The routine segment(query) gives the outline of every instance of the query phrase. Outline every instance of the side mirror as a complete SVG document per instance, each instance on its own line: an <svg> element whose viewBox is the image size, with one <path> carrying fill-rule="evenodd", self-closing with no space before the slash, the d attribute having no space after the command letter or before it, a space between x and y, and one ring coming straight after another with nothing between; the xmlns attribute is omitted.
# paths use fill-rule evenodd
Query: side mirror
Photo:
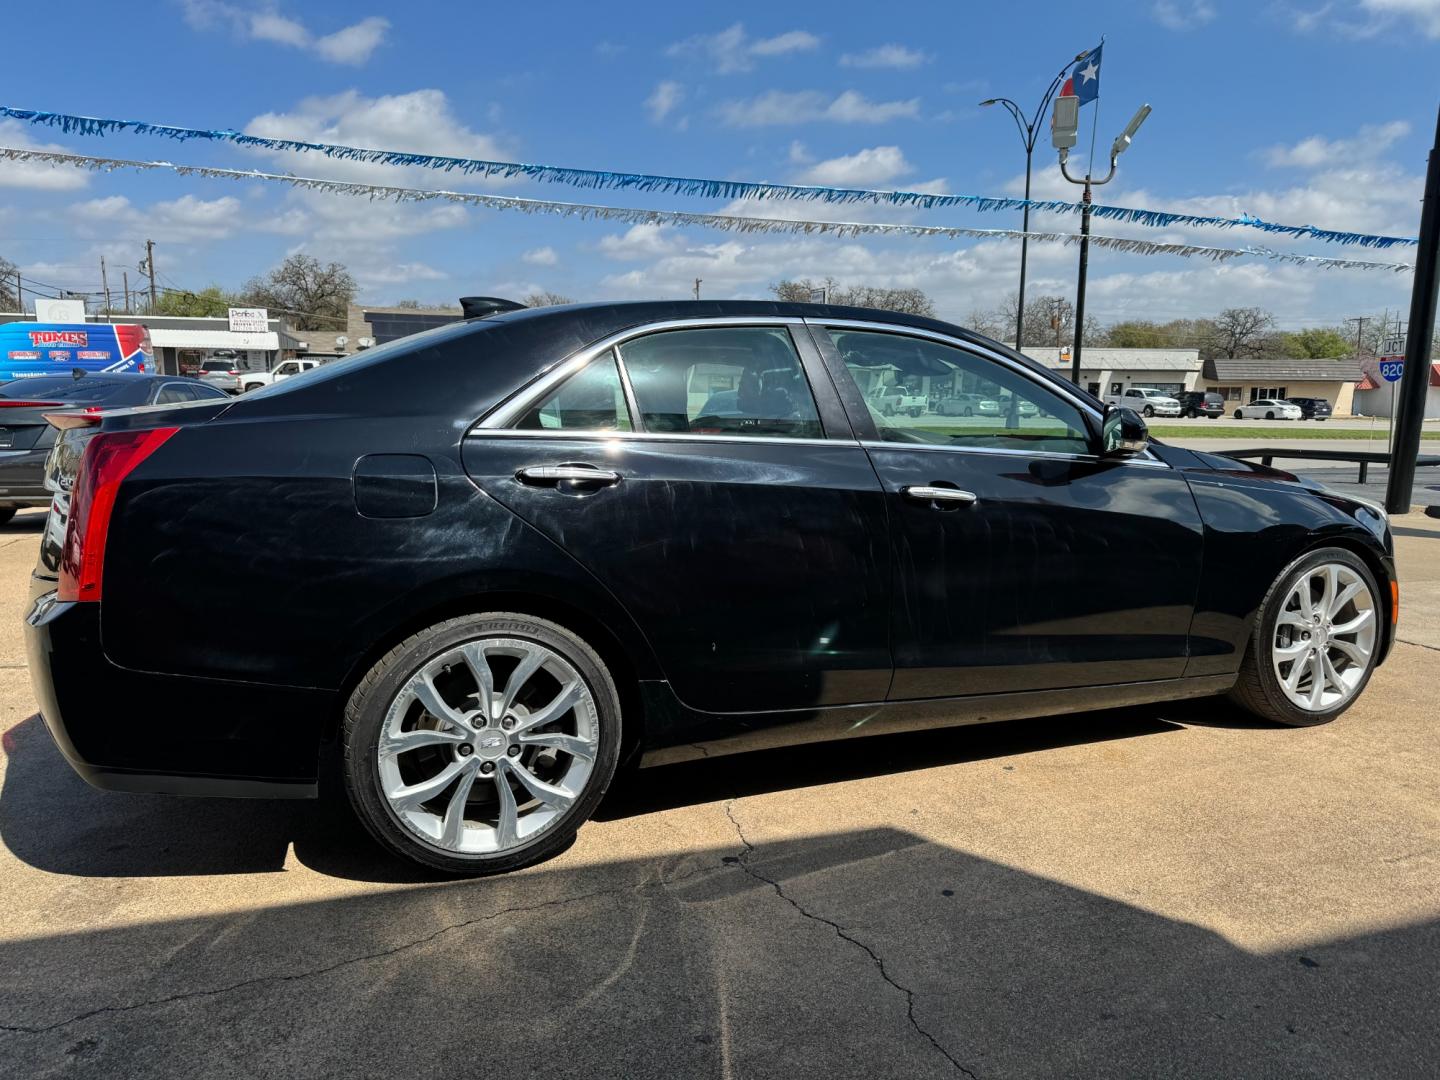
<svg viewBox="0 0 1440 1080"><path fill-rule="evenodd" d="M1130 408L1107 405L1102 426L1102 457L1128 457L1144 452L1148 446L1149 439L1147 426L1139 414Z"/></svg>

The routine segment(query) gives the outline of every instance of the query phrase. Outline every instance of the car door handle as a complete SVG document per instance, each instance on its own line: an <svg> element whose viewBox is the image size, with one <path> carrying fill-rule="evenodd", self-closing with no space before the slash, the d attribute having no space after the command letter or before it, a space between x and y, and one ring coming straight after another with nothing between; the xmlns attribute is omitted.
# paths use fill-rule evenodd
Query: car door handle
<svg viewBox="0 0 1440 1080"><path fill-rule="evenodd" d="M600 486L610 486L620 481L621 475L615 471L601 469L595 466L581 463L567 463L554 465L535 465L523 467L517 471L516 478L523 483L534 485L553 485L567 480Z"/></svg>
<svg viewBox="0 0 1440 1080"><path fill-rule="evenodd" d="M901 493L906 497L917 501L928 502L935 501L965 503L973 503L977 501L977 496L972 492L949 487L927 486L906 486L901 489Z"/></svg>

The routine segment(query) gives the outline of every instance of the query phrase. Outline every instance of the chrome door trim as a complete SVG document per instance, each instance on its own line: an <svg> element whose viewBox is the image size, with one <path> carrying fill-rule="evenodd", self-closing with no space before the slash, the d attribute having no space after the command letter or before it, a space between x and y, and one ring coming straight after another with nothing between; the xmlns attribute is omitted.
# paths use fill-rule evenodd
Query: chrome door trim
<svg viewBox="0 0 1440 1080"><path fill-rule="evenodd" d="M557 364L495 407L471 429L493 430L506 428L517 420L534 402L609 349L614 349L632 339L667 330L753 326L784 327L794 332L792 327L805 325L804 318L792 316L713 316L707 317L665 320L645 324L620 331L583 348ZM626 384L627 402L634 408L624 368L616 358ZM638 412L632 419L632 424L640 422Z"/></svg>
<svg viewBox="0 0 1440 1080"><path fill-rule="evenodd" d="M692 442L716 444L753 444L843 447L855 448L861 445L857 439L795 438L776 436L742 436L730 434L715 435L668 432L628 432L601 430L548 429L472 428L466 439L479 440L492 438L551 439L568 439L588 441L629 442ZM883 444L891 448L897 444Z"/></svg>
<svg viewBox="0 0 1440 1080"><path fill-rule="evenodd" d="M954 488L919 485L907 485L900 489L903 496L919 501L940 501L957 502L969 504L978 501L975 493Z"/></svg>
<svg viewBox="0 0 1440 1080"><path fill-rule="evenodd" d="M1083 464L1106 463L1168 469L1172 467L1157 458L1105 458L1095 454L1074 454L1064 452L957 445L951 446L932 444L889 442L881 440L862 440L859 444L867 449L882 450L896 450L993 455L1031 459L1057 460Z"/></svg>

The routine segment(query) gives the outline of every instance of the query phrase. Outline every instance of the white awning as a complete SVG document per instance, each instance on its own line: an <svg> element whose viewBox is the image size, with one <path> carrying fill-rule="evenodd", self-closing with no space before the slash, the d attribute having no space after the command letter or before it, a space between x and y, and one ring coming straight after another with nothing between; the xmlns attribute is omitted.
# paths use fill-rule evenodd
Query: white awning
<svg viewBox="0 0 1440 1080"><path fill-rule="evenodd" d="M149 331L152 345L157 348L258 350L275 351L279 349L278 333L272 332L237 333L224 330L199 330L154 328Z"/></svg>

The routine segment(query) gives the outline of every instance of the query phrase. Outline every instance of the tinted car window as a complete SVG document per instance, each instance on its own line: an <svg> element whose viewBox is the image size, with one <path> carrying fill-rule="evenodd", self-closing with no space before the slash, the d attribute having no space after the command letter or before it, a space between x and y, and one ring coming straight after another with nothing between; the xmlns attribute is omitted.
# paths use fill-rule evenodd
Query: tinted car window
<svg viewBox="0 0 1440 1080"><path fill-rule="evenodd" d="M155 399L155 404L174 404L194 399L187 386L176 383L168 383L161 387Z"/></svg>
<svg viewBox="0 0 1440 1080"><path fill-rule="evenodd" d="M822 438L819 414L799 357L787 330L781 327L687 329L656 333L627 342L619 350L647 431L701 434L810 438Z"/></svg>
<svg viewBox="0 0 1440 1080"><path fill-rule="evenodd" d="M19 379L0 385L0 396L23 400L49 400L90 403L123 403L144 401L150 388L150 379L138 376L132 379L114 378L107 379L84 376L77 378L67 376Z"/></svg>
<svg viewBox="0 0 1440 1080"><path fill-rule="evenodd" d="M529 411L514 425L523 430L606 431L631 431L632 425L616 363L612 353L607 353L593 361Z"/></svg>
<svg viewBox="0 0 1440 1080"><path fill-rule="evenodd" d="M1085 453L1091 450L1087 425L1079 409L1054 393L1005 366L956 347L901 335L833 328L827 331L856 383L883 440L895 442ZM955 408L955 403L992 402L984 407Z"/></svg>

